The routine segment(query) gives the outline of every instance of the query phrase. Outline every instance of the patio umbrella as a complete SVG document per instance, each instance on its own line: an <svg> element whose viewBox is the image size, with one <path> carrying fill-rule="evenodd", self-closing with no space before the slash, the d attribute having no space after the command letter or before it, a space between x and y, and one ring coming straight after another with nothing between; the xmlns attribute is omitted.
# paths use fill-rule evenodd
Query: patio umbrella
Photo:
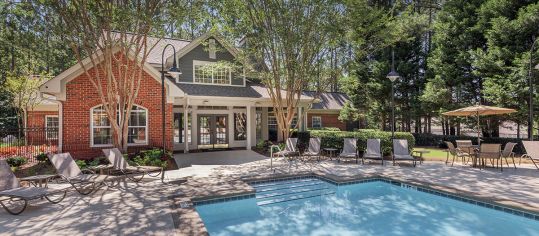
<svg viewBox="0 0 539 236"><path fill-rule="evenodd" d="M443 115L450 116L476 116L477 118L477 134L478 144L480 144L480 116L489 115L493 115L506 114L515 112L517 111L513 109L496 107L480 105L473 105L475 106L471 106L443 113Z"/></svg>

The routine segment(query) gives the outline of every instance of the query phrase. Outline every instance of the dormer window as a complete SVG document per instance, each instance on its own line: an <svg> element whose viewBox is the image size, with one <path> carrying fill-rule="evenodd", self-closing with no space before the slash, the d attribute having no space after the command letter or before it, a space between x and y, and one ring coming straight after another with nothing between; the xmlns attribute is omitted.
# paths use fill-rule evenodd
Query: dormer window
<svg viewBox="0 0 539 236"><path fill-rule="evenodd" d="M209 84L230 85L231 83L231 68L228 66L213 62L199 61L193 61L193 83Z"/></svg>

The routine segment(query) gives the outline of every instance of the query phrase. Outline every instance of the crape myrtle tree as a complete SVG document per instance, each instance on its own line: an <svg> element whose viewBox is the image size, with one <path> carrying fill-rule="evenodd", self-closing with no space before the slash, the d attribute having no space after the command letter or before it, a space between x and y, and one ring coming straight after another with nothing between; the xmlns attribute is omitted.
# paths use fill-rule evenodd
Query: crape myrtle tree
<svg viewBox="0 0 539 236"><path fill-rule="evenodd" d="M106 113L113 132L113 145L123 152L127 152L128 132L128 125L132 108L139 91L143 74L143 67L149 53L155 44L151 45L147 40L147 36L162 19L160 15L164 2L157 0L146 0L142 1L120 0L109 1L103 0L90 1L84 0L53 0L46 2L52 11L59 15L61 19L56 28L65 35L65 39L69 44L84 72L98 94ZM85 66L82 60L86 57L90 58L91 66ZM91 73L91 68L95 69L96 73Z"/></svg>
<svg viewBox="0 0 539 236"><path fill-rule="evenodd" d="M298 105L303 91L313 84L320 85L324 83L315 80L322 78L318 69L320 65L326 63L331 53L330 40L339 36L334 20L338 18L344 7L330 0L305 0L289 1L267 0L228 0L214 4L219 12L223 27L227 34L240 38L244 37L245 43L242 49L244 64L253 70L257 70L256 76L266 87L272 102L280 133L279 138L287 138L290 134L291 123L296 115Z"/></svg>

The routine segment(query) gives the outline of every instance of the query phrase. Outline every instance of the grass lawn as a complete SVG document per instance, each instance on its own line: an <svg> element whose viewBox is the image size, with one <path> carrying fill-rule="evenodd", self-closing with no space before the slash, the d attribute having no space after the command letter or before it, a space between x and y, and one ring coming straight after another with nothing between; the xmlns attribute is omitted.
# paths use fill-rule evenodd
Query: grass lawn
<svg viewBox="0 0 539 236"><path fill-rule="evenodd" d="M429 151L429 153L424 153L423 155L423 159L427 161L445 161L447 157L447 152L443 149L438 148L434 147L418 147L414 148L415 151L424 150Z"/></svg>

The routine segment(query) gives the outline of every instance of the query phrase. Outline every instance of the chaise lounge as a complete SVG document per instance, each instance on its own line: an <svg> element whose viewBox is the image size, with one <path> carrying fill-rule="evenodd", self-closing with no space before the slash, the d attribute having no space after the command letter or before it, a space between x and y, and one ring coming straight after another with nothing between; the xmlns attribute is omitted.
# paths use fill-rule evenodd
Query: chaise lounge
<svg viewBox="0 0 539 236"><path fill-rule="evenodd" d="M393 151L392 153L393 165L395 165L396 161L411 161L414 168L415 166L416 168L416 158L410 153L407 140L405 139L394 139L393 142Z"/></svg>
<svg viewBox="0 0 539 236"><path fill-rule="evenodd" d="M381 147L380 143L381 143L380 139L368 139L367 142L367 147L362 157L362 164L364 164L365 160L379 160L381 161L381 165L384 165L384 162L383 157L381 153Z"/></svg>
<svg viewBox="0 0 539 236"><path fill-rule="evenodd" d="M113 148L111 149L104 149L102 150L104 154L112 165L115 170L118 171L131 180L135 182L141 181L146 174L152 177L156 177L160 175L160 174L164 174L162 167L150 166L131 166L123 156L118 148ZM138 178L134 177L138 175Z"/></svg>
<svg viewBox="0 0 539 236"><path fill-rule="evenodd" d="M0 160L0 205L9 213L13 215L17 215L23 212L26 208L29 201L41 198L44 198L48 201L54 204L61 202L65 197L67 191L64 189L53 189L37 187L21 187L19 182L14 174L5 160ZM55 198L51 198L55 195L59 195ZM10 205L14 205L11 208ZM19 207L15 206L19 204Z"/></svg>

